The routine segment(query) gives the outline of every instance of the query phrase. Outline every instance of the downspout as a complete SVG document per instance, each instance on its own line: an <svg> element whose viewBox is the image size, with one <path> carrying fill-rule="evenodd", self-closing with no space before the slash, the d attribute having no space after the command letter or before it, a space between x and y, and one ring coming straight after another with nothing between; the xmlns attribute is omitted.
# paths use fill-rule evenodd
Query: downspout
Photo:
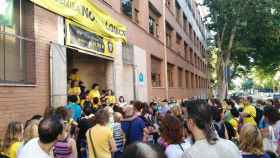
<svg viewBox="0 0 280 158"><path fill-rule="evenodd" d="M133 45L131 51L132 49L132 61L133 75L133 94L134 100L137 100L137 84L136 81L137 83L136 78L137 76L136 75L137 73L136 72L137 64L136 66L134 56L135 50L134 52L134 47Z"/></svg>
<svg viewBox="0 0 280 158"><path fill-rule="evenodd" d="M165 8L166 0L163 0L163 5L162 3L163 9L163 19L164 23L163 27L164 37L163 41L164 45L164 64L165 68L164 66L165 80L165 94L167 100L169 97L169 92L168 77L167 68L168 70L167 63L167 50L166 35L166 10Z"/></svg>

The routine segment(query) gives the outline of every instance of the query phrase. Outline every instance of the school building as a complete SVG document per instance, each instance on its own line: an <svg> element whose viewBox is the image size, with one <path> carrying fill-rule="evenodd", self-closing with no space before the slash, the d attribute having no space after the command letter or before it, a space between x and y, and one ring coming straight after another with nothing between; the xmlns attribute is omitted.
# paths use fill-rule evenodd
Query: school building
<svg viewBox="0 0 280 158"><path fill-rule="evenodd" d="M66 104L67 94L67 77L72 68L78 68L81 79L89 89L93 83L99 83L102 89L112 89L117 96L123 96L128 100L138 99L144 101L149 101L155 97L185 99L193 97L207 98L208 80L206 44L207 31L194 0L2 0L0 6L0 130L1 134L10 120L25 121L35 114L42 114L47 106L62 106Z"/></svg>

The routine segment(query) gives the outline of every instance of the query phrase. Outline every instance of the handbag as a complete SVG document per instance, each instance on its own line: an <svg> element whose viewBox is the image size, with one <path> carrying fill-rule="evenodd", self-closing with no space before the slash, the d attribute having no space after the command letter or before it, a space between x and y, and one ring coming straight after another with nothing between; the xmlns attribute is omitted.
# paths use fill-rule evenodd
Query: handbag
<svg viewBox="0 0 280 158"><path fill-rule="evenodd" d="M89 134L90 142L93 149L93 153L95 158L98 158L96 152L95 145L94 147L93 139L91 133L92 135L92 129L90 129ZM88 147L89 147L89 146L88 145ZM89 148L89 150L90 150L90 149ZM88 155L88 157L89 157L89 156Z"/></svg>
<svg viewBox="0 0 280 158"><path fill-rule="evenodd" d="M269 136L268 138L264 138L263 141L264 152L265 151L270 151L274 153L276 153L277 147L277 139L276 139L273 127L270 125L268 128L269 132Z"/></svg>

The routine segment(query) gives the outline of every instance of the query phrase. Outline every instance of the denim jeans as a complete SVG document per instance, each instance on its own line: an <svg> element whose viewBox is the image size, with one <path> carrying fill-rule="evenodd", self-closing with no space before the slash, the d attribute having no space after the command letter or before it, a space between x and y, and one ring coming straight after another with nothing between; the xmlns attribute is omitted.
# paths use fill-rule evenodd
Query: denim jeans
<svg viewBox="0 0 280 158"><path fill-rule="evenodd" d="M123 152L119 151L118 151L114 153L113 154L113 158L122 158Z"/></svg>

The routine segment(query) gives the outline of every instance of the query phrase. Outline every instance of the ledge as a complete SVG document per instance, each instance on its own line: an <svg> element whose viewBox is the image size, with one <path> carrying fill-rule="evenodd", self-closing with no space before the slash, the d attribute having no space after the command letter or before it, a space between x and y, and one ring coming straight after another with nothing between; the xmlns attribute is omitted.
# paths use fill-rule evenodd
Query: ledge
<svg viewBox="0 0 280 158"><path fill-rule="evenodd" d="M152 89L165 89L165 87L152 87Z"/></svg>
<svg viewBox="0 0 280 158"><path fill-rule="evenodd" d="M0 87L35 87L38 85L34 84L14 84L10 83L12 84L8 83L0 83Z"/></svg>

